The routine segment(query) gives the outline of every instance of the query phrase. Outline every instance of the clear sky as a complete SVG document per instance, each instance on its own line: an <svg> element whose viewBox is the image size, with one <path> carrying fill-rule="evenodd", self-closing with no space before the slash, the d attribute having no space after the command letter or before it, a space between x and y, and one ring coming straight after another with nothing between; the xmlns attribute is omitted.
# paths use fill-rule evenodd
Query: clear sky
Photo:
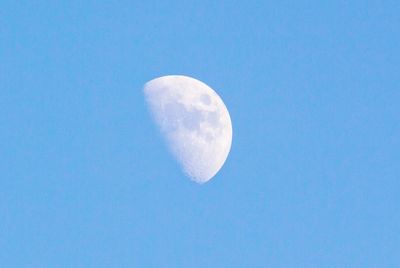
<svg viewBox="0 0 400 268"><path fill-rule="evenodd" d="M400 78L400 1L114 1L19 1L3 0L0 4L0 267L332 267L398 267L400 260ZM143 84L153 78L170 74L183 74L202 80L217 91L229 109L233 125L233 145L227 161L217 176L204 185L195 184L185 177L167 150L146 109L142 89Z"/></svg>

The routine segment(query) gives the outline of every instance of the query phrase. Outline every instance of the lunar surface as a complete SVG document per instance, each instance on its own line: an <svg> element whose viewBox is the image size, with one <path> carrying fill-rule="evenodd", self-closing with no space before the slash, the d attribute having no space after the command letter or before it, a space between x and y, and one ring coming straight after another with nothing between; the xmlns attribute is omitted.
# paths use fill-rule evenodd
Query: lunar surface
<svg viewBox="0 0 400 268"><path fill-rule="evenodd" d="M205 183L215 176L223 165L230 151L232 139L232 125L228 110L223 102L216 92L208 86L200 81L190 77L178 75L170 75L157 78L146 83L144 87L145 98L152 115L168 145L170 150L177 160L186 175L194 181L198 183Z"/></svg>

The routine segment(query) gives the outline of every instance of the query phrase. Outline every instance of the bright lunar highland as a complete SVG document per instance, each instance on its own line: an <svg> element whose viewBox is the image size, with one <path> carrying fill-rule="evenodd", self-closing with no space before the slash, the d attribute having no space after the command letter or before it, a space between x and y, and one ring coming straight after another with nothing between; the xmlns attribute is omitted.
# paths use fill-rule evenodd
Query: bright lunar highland
<svg viewBox="0 0 400 268"><path fill-rule="evenodd" d="M232 126L230 117L227 108L215 91L205 84L200 81L190 77L178 75L171 75L157 78L146 83L144 87L144 92L146 101L155 121L159 127L172 153L175 157L185 173L194 181L198 183L204 183L211 179L220 169L223 165L230 151L232 140Z"/></svg>

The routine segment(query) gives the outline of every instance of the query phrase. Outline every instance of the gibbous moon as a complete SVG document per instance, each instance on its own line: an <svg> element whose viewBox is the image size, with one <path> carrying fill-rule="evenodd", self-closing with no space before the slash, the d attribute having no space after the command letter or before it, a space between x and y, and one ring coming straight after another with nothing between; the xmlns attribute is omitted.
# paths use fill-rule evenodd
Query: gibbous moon
<svg viewBox="0 0 400 268"><path fill-rule="evenodd" d="M232 139L232 126L229 113L224 103L214 90L200 81L190 77L178 75L171 75L157 78L146 83L144 87L144 92L146 101L155 121L159 127L167 143L170 150L177 160L186 175L194 181L198 183L204 183L213 178L223 165L230 151Z"/></svg>

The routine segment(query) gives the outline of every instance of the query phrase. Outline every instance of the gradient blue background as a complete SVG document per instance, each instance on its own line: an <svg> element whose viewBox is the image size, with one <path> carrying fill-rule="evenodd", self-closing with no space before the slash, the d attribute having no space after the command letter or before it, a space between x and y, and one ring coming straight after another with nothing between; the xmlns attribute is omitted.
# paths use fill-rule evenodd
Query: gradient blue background
<svg viewBox="0 0 400 268"><path fill-rule="evenodd" d="M33 1L2 1L0 5L0 267L400 267L400 123L400 5L397 1ZM184 74L200 79L215 89L224 100L231 114L234 131L232 150L225 165L213 180L201 187L185 178L165 147L147 112L142 93L142 85L150 79L167 74Z"/></svg>

